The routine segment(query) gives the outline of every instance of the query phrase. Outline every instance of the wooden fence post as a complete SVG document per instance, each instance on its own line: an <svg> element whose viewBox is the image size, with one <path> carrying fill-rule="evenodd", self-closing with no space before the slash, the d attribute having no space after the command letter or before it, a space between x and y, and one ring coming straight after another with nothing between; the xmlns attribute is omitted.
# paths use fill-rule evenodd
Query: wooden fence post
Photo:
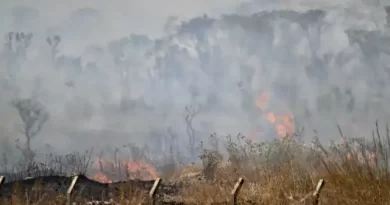
<svg viewBox="0 0 390 205"><path fill-rule="evenodd" d="M0 185L2 185L4 183L5 179L5 177L4 176L0 176Z"/></svg>
<svg viewBox="0 0 390 205"><path fill-rule="evenodd" d="M160 185L161 181L161 178L157 178L154 182L154 183L149 193L150 200L150 204L153 205L157 204L156 203L155 197L156 193L156 191Z"/></svg>
<svg viewBox="0 0 390 205"><path fill-rule="evenodd" d="M71 195L74 187L77 181L78 177L78 175L77 175L73 177L72 180L72 181L68 189L66 195L67 193L67 205L72 205L72 200Z"/></svg>
<svg viewBox="0 0 390 205"><path fill-rule="evenodd" d="M5 180L5 177L4 176L0 176L0 190L1 188L1 187Z"/></svg>
<svg viewBox="0 0 390 205"><path fill-rule="evenodd" d="M314 200L313 201L313 205L318 205L319 203L319 197L322 190L325 184L325 181L322 179L320 179L318 183L314 192L313 191L313 196Z"/></svg>
<svg viewBox="0 0 390 205"><path fill-rule="evenodd" d="M240 191L241 188L244 182L244 179L243 178L239 178L239 179L236 183L231 193L232 197L233 197L232 202L233 200L233 205L237 205L237 196Z"/></svg>

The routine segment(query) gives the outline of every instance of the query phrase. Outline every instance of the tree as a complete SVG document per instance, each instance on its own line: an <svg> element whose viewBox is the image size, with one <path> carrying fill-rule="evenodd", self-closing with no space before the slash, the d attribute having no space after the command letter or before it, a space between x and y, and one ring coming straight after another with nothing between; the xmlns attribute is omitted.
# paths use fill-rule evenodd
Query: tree
<svg viewBox="0 0 390 205"><path fill-rule="evenodd" d="M390 26L390 6L386 6L384 7L386 14L386 22L387 26Z"/></svg>
<svg viewBox="0 0 390 205"><path fill-rule="evenodd" d="M31 148L31 139L37 135L40 131L45 123L49 118L49 114L43 105L38 101L29 98L27 99L17 99L12 101L12 105L17 109L21 118L23 122L23 127L22 131L26 138L26 144L24 148L22 148L18 144L17 147L23 151L23 155L28 161L32 161L35 156Z"/></svg>
<svg viewBox="0 0 390 205"><path fill-rule="evenodd" d="M33 35L32 33L14 32L9 32L5 37L4 53L6 58L6 65L8 73L7 72L7 77L13 79L16 75L22 68L22 65L25 61L27 57L27 51L31 44Z"/></svg>
<svg viewBox="0 0 390 205"><path fill-rule="evenodd" d="M202 111L201 108L201 107L187 106L185 107L186 113L185 119L186 123L186 131L188 135L189 139L189 147L191 156L195 156L196 154L196 132L194 128L193 127L193 121L196 116Z"/></svg>
<svg viewBox="0 0 390 205"><path fill-rule="evenodd" d="M58 35L54 35L56 36L50 36L46 38L46 42L47 42L51 49L50 54L51 58L51 62L54 67L56 66L58 57L59 49L58 47L61 41L61 37Z"/></svg>

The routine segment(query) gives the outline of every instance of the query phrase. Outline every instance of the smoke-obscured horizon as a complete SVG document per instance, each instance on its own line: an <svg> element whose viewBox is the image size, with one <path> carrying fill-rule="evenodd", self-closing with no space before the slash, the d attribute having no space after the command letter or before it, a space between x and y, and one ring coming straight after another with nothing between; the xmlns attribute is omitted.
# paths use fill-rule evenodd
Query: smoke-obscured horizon
<svg viewBox="0 0 390 205"><path fill-rule="evenodd" d="M66 7L57 14L55 10L48 12L54 5L60 7L64 5L41 1L36 8L32 5L17 6L8 2L2 11L1 32L5 35L1 58L0 128L3 140L1 151L14 152L13 144L16 139L25 140L20 131L21 121L16 109L11 106L11 101L17 98L32 98L41 102L49 112L50 118L38 135L32 139L33 148L40 152L52 152L61 154L76 150L121 146L129 143L148 144L161 147L175 135L182 153L189 149L185 106L192 106L198 112L193 121L194 134L198 142L205 140L210 133L222 135L242 133L254 140L265 140L277 138L280 130L305 128L308 139L314 134L310 130L317 130L320 138L325 141L338 139L337 123L350 135L369 136L376 119L383 125L388 122L389 114L386 106L390 99L389 68L390 37L385 25L386 14L382 5L369 5L364 2L339 4L325 4L302 1L294 3L290 1L256 1L244 3L231 1L225 5L216 1L209 8L205 5L194 7L193 14L187 6L180 14L179 9L157 13L154 18L139 13L126 18L114 15L114 6L99 1L95 7L88 3ZM31 43L10 43L8 32L18 32L33 33ZM147 2L138 7L130 7L132 12L141 12ZM267 102L258 102L263 95L268 95ZM57 34L60 38L58 46L53 46ZM124 8L115 15L124 14L128 11ZM276 116L288 116L288 122L282 117L278 120ZM160 30L164 31L157 35L149 34ZM156 25L150 25L157 18ZM203 11L212 15L202 15ZM217 16L226 12L231 14Z"/></svg>

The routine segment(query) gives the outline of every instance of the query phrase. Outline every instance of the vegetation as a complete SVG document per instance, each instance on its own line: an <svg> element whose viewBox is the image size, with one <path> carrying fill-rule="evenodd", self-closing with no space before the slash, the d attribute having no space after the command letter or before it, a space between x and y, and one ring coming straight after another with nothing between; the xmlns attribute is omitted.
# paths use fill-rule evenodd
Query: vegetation
<svg viewBox="0 0 390 205"><path fill-rule="evenodd" d="M194 122L199 119L198 115L217 108L222 100L218 87L223 87L223 73L230 69L235 69L237 65L224 62L236 54L222 54L224 41L218 47L204 51L202 47L211 47L206 37L216 22L233 30L230 34L243 31L247 33L236 45L250 42L245 48L249 56L262 56L262 65L264 72L258 72L253 65L245 65L246 58L238 60L241 76L237 83L242 100L241 105L253 124L258 125L258 118L262 116L275 125L276 116L263 107L264 102L255 102L259 90L252 83L263 79L258 76L267 76L270 69L267 61L271 55L275 61L287 59L282 68L288 65L293 69L303 67L308 78L317 80L320 86L328 84L329 69L350 70L348 66L342 66L351 62L348 58L363 57L372 73L382 72L381 54L387 53L386 42L390 42L390 38L377 30L371 31L354 29L345 31L351 45L355 43L360 47L352 57L345 58L343 51L318 57L323 30L327 24L324 20L325 11L313 10L303 14L293 11L262 12L251 16L228 15L219 20L204 16L182 23L177 33L168 40L160 39L154 41L143 35L133 35L108 44L108 64L99 65L95 62L84 63L82 56L74 57L61 54L60 49L65 40L59 35L49 36L46 40L48 53L45 57L49 68L64 76L64 85L81 107L82 113L66 120L80 119L81 115L87 119L94 115L93 98L75 93L82 88L86 76L100 86L108 78L101 67L110 66L115 68L122 93L119 108L120 117L140 108L151 110L142 97L134 101L131 87L138 87L131 80L150 82L153 88L159 88L153 82L161 80L165 90L174 91L172 82L182 82L185 75L196 75L192 72L184 73L187 67L200 67L200 75L188 88L192 103L200 106L186 106L184 119L186 128L184 133L188 138L188 145L179 140L186 138L174 128L168 127L167 135L154 134L149 145L141 147L134 144L125 145L126 153L116 146L111 157L102 151L97 158L92 149L82 153L74 153L64 156L47 155L42 158L32 147L31 142L39 133L49 118L48 110L36 99L46 99L40 83L42 77L38 76L30 97L21 98L21 86L18 80L22 71L32 67L29 60L33 33L11 32L6 36L4 50L0 56L5 69L0 88L2 101L12 101L12 105L18 112L23 124L21 131L25 138L25 145L16 144L23 157L19 163L8 163L8 154L4 152L0 172L8 182L19 180L12 189L12 198L0 201L3 204L64 204L67 196L53 192L55 188L43 190L38 183L28 190L21 189L24 179L45 176L86 175L93 179L109 183L119 180L162 178L164 183L172 183L180 192L158 198L168 204L225 204L231 200L231 191L238 178L242 177L245 182L239 194L239 204L312 204L312 193L319 179L325 179L326 185L320 197L320 204L352 204L356 205L387 204L390 199L389 159L390 155L390 133L388 127L382 135L377 123L371 137L357 138L345 137L339 127L341 142L331 142L329 146L322 145L317 135L309 145L301 139L302 131L290 136L282 136L277 132L280 138L272 141L256 142L242 135L221 137L214 133L205 142L205 134L200 132ZM273 49L275 18L287 19L300 27L296 36L307 35L310 64L294 65L293 56L276 58L277 49ZM351 88L341 89L336 85L318 93L313 110L305 111L305 118L310 121L310 116L317 114L323 116L333 112L336 119L345 113L361 112ZM102 198L121 204L148 204L147 193L143 188L131 186L128 182L120 185L117 191L111 193L110 199L90 194L90 198L75 197L77 202L94 200ZM279 90L279 96L287 96L286 91L291 98L280 100L291 104L291 109L305 107L293 96L297 93L305 93L292 81L277 78L266 80ZM185 60L192 58L187 51L171 42L190 33L195 35L198 45L194 49L200 60L189 66ZM375 96L384 103L386 75L373 75L373 80L369 77L361 79L362 84L374 84ZM387 111L383 107L373 104L370 97L366 97L363 117ZM202 82L203 77L212 81L208 87L217 87L208 91L205 102L200 102L201 88L195 81ZM150 66L137 63L161 51L167 52L165 59L155 56L155 63ZM105 100L110 98L110 93L101 88L103 113L113 112ZM169 100L153 105L167 113L176 109ZM295 48L298 40L294 38L279 48L286 53ZM99 58L103 58L104 49L97 46L90 50ZM293 125L290 115L281 120L288 125ZM282 131L295 131L296 125L283 127ZM143 69L147 70L144 75L136 76L136 72ZM55 90L50 98L55 98L60 91ZM237 79L231 79L228 84L235 84ZM68 187L66 183L58 182L59 186ZM262 41L253 44L251 38ZM363 76L363 69L355 76ZM0 191L0 200L5 198L1 193L4 189ZM95 85L91 84L97 91L101 89ZM332 104L342 109L335 109ZM345 78L354 79L352 75ZM183 55L184 61L178 58ZM210 131L205 127L204 132Z"/></svg>
<svg viewBox="0 0 390 205"><path fill-rule="evenodd" d="M210 136L211 147L205 148L202 143L200 147L201 152L199 157L203 163L183 166L178 165L172 170L158 173L165 183L172 182L179 184L186 184L185 188L180 189L180 195L163 199L172 203L197 204L220 204L230 200L230 193L235 183L239 177L243 177L245 182L239 195L239 204L306 204L311 203L311 197L307 197L313 191L319 179L324 179L326 184L320 198L320 204L387 204L390 199L390 195L387 191L390 187L390 180L388 175L390 150L390 135L387 127L383 138L377 126L370 141L365 138L348 138L341 133L342 143L333 143L328 147L321 146L316 136L310 146L299 141L299 136L284 139L258 143L253 142L240 135L235 138L230 136L223 140L215 135ZM139 191L138 193L123 191L122 195L112 199L118 203L133 204L146 203L148 200L146 195ZM91 162L68 164L60 167L53 164L45 164L53 170L52 174L71 170L75 171L77 167L84 167ZM65 199L62 195L53 198L56 204ZM105 172L118 172L113 165L111 169L107 166ZM39 204L52 203L54 201L41 200ZM23 204L23 199L14 198L13 203L17 201ZM64 167L72 167L75 169L60 170ZM25 197L26 193L19 193L21 198ZM137 149L139 153L146 150ZM304 203L299 201L306 197ZM79 173L87 170L79 169ZM139 157L146 154L138 153ZM90 155L88 151L84 156ZM40 196L46 195L40 192ZM44 167L35 167L39 169Z"/></svg>

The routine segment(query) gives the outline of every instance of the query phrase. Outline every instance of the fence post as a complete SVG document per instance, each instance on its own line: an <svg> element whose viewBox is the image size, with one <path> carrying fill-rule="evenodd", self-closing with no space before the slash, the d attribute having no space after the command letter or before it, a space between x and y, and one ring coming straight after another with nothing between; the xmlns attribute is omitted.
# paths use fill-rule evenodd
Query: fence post
<svg viewBox="0 0 390 205"><path fill-rule="evenodd" d="M0 190L1 188L1 187L5 180L5 177L4 176L0 176Z"/></svg>
<svg viewBox="0 0 390 205"><path fill-rule="evenodd" d="M233 205L237 205L237 196L240 191L241 188L244 182L244 179L243 178L239 178L234 187L231 193L231 194L233 198Z"/></svg>
<svg viewBox="0 0 390 205"><path fill-rule="evenodd" d="M322 179L320 179L318 183L314 192L313 191L313 196L314 200L313 201L313 205L318 205L319 203L319 197L322 190L325 184L325 181Z"/></svg>
<svg viewBox="0 0 390 205"><path fill-rule="evenodd" d="M161 181L161 178L157 178L154 182L154 183L149 193L150 200L150 204L153 205L157 204L156 203L155 197L156 193L156 191L160 185Z"/></svg>
<svg viewBox="0 0 390 205"><path fill-rule="evenodd" d="M78 175L77 175L73 177L72 180L72 181L67 191L67 205L72 205L72 200L71 195L74 187L77 181L78 177Z"/></svg>

